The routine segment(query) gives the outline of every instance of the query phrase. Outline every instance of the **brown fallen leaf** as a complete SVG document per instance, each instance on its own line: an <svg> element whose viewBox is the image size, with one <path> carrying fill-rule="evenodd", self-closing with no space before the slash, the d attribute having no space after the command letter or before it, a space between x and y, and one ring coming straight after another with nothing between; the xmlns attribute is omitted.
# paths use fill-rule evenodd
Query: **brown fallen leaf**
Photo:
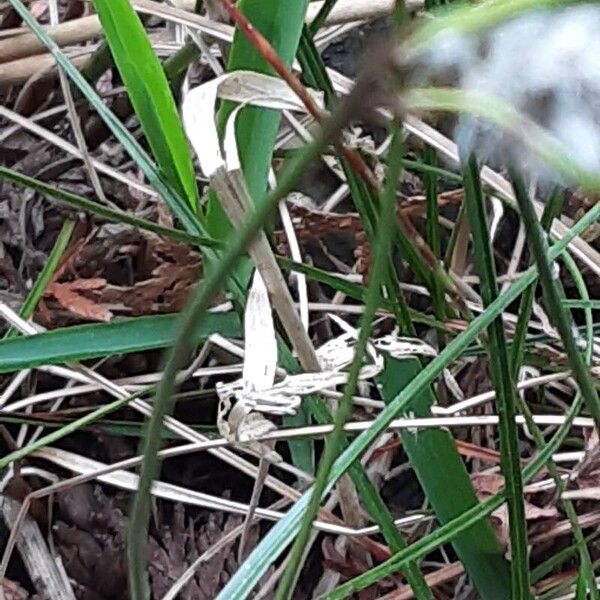
<svg viewBox="0 0 600 600"><path fill-rule="evenodd" d="M112 316L112 312L105 307L97 303L81 294L82 291L99 290L106 286L106 280L99 278L91 278L87 279L78 279L68 282L61 283L55 282L51 283L46 289L45 296L53 296L60 305L74 314L86 320L107 322L111 320Z"/></svg>

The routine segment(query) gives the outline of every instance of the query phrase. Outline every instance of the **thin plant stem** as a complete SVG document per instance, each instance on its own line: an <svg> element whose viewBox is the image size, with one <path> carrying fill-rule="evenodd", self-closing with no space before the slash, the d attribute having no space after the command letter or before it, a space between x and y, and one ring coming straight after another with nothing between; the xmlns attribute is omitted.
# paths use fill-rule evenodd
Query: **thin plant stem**
<svg viewBox="0 0 600 600"><path fill-rule="evenodd" d="M514 382L511 372L502 318L500 314L489 326L490 368L496 392L496 405L499 418L499 426L501 461L502 472L505 478L511 548L511 596L514 600L530 598L527 544L527 538L518 433L515 423L516 406L516 396ZM499 293L486 213L477 160L471 155L464 169L465 200L473 241L474 261L478 271L481 284L481 295L485 309L498 297Z"/></svg>
<svg viewBox="0 0 600 600"><path fill-rule="evenodd" d="M379 302L380 284L387 270L390 245L393 230L395 207L395 191L402 164L402 141L399 129L396 125L390 150L387 181L381 204L379 241L375 251L375 258L357 342L353 361L349 371L348 379L334 419L334 429L328 438L308 504L303 516L301 526L290 552L290 559L279 584L275 597L279 600L288 600L291 596L297 572L301 569L304 548L310 536L313 521L318 511L327 483L331 467L337 458L344 436L343 427L352 410L352 396L357 385L363 357L369 340L371 325Z"/></svg>

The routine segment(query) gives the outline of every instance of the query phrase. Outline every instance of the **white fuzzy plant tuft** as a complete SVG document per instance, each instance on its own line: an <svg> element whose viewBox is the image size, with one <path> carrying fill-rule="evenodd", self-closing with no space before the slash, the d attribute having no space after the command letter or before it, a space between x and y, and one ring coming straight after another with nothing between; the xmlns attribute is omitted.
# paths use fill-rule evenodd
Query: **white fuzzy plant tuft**
<svg viewBox="0 0 600 600"><path fill-rule="evenodd" d="M547 130L564 148L573 162L587 172L600 172L600 12L600 5L581 4L559 9L544 9L529 11L491 28L469 33L442 31L410 65L410 84L420 86L431 84L456 86L467 92L489 95L500 99ZM507 158L530 174L545 180L566 183L528 151L524 144L515 143L515 139L496 127L479 119L464 115L459 118L455 134L461 152L475 152L480 159L505 162Z"/></svg>

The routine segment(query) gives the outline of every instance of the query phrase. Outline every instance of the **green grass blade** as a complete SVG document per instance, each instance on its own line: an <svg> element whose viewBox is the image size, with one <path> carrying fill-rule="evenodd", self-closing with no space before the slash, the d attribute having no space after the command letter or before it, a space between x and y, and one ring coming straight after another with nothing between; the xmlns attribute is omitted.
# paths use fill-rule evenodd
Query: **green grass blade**
<svg viewBox="0 0 600 600"><path fill-rule="evenodd" d="M511 365L512 375L516 380L523 359L526 343L526 334L531 315L536 286L531 286L522 296L518 313L518 319L512 343L511 354ZM594 575L589 554L576 512L571 502L563 499L562 503L567 517L571 523L574 538L576 542L574 549L579 553L581 569L592 586ZM554 218L560 215L564 197L562 190L557 190L547 199L540 222L543 230L547 233ZM531 412L526 402L520 401L522 411L527 421L527 426L539 448L543 447L544 443L543 434L531 416ZM561 496L565 486L553 461L549 460L546 466L550 475L554 479L558 495ZM574 279L582 297L590 300L584 283L575 267ZM590 310L586 310L586 317L588 349L592 349L593 330L589 328L592 323ZM590 595L593 600L598 598L597 591L593 585L590 589ZM531 582L535 582L533 570L530 575ZM561 256L570 258L566 252Z"/></svg>
<svg viewBox="0 0 600 600"><path fill-rule="evenodd" d="M489 363L496 394L496 405L499 418L500 456L502 474L504 474L509 516L509 525L511 548L511 598L517 600L530 598L530 594L527 541L527 532L525 516L523 486L520 463L519 441L517 427L515 423L516 407L516 395L514 382L511 371L502 318L500 314L491 324L488 331L489 337ZM482 191L477 161L472 156L464 168L465 199L473 242L473 257L480 281L480 291L484 307L487 307L498 298L499 294L484 197Z"/></svg>
<svg viewBox="0 0 600 600"><path fill-rule="evenodd" d="M206 236L192 235L180 230L162 226L150 221L133 216L124 211L116 210L68 191L56 188L46 183L8 168L0 166L0 179L4 179L27 189L33 190L51 199L109 220L133 226L139 229L151 232L180 242L192 244L201 247L208 247L223 248L223 243Z"/></svg>
<svg viewBox="0 0 600 600"><path fill-rule="evenodd" d="M63 224L52 249L45 263L43 268L26 298L19 312L20 316L25 319L29 319L33 314L46 288L51 281L62 256L68 246L75 225L73 221L67 220ZM18 332L14 329L10 329L6 333L3 339L9 339L18 336Z"/></svg>
<svg viewBox="0 0 600 600"><path fill-rule="evenodd" d="M536 216L521 177L513 169L512 176L513 187L527 235L527 239L539 271L543 294L543 299L550 321L557 329L563 344L573 375L584 398L585 403L593 418L597 427L600 427L600 399L576 338L574 324L568 308L563 306L564 293L559 279L555 277L551 260L547 256L548 243L544 232Z"/></svg>
<svg viewBox="0 0 600 600"><path fill-rule="evenodd" d="M569 561L578 553L578 549L576 545L572 545L555 552L546 560L536 567L531 572L531 580L533 583L537 583L554 570L560 567L560 565ZM598 539L600 535L600 531L597 529L584 538L584 544L590 544Z"/></svg>
<svg viewBox="0 0 600 600"><path fill-rule="evenodd" d="M600 310L600 300L586 299L588 300L581 299L575 300L567 299L563 299L561 303L565 307L571 309L583 309Z"/></svg>
<svg viewBox="0 0 600 600"><path fill-rule="evenodd" d="M49 445L69 435L78 431L97 420L121 408L131 401L147 394L154 386L149 386L147 389L141 390L123 398L118 399L104 405L80 418L73 421L62 427L39 438L34 442L19 448L1 457L0 458L0 469L4 469L16 461L21 460L36 450Z"/></svg>
<svg viewBox="0 0 600 600"><path fill-rule="evenodd" d="M426 239L428 244L439 263L441 256L441 244L439 226L438 185L438 175L435 170L437 163L435 152L430 148L425 149L425 162L433 168L424 174L424 180L426 191ZM446 317L446 304L444 296L444 291L438 280L433 279L431 292L433 313L437 319L443 322ZM445 337L438 331L438 347L443 348L445 344Z"/></svg>
<svg viewBox="0 0 600 600"><path fill-rule="evenodd" d="M157 315L153 316L133 318L109 323L93 324L61 328L31 336L21 337L0 341L0 373L4 373L44 365L58 364L115 355L169 347L174 341L177 328L177 315ZM231 313L210 313L191 336L190 343L195 344L202 343L210 334L218 332L227 337L238 337L242 334L238 317Z"/></svg>
<svg viewBox="0 0 600 600"><path fill-rule="evenodd" d="M256 203L262 201L267 185L267 178L281 117L280 111L258 107L248 106L241 110L236 120L236 136L241 165L250 195ZM253 25L271 44L283 63L290 67L296 52L308 0L291 0L283 2L266 3L262 0L241 0L238 5L239 9ZM227 68L229 72L240 70L248 70L271 75L275 74L272 68L240 30L236 29ZM206 227L215 239L225 239L231 230L231 226L215 194L211 192L208 199L206 213ZM235 105L230 102L223 102L218 114L219 125L222 131ZM247 271L243 276L244 288L249 276ZM244 267L240 266L236 271L241 274Z"/></svg>
<svg viewBox="0 0 600 600"><path fill-rule="evenodd" d="M518 314L518 318L512 342L511 355L511 366L513 377L516 378L520 368L525 350L527 331L533 307L533 303L537 286L533 286L523 294L520 302ZM549 232L548 231L554 218L559 216L563 202L564 196L561 192L555 192L549 199L544 209L541 219L541 224L545 232Z"/></svg>
<svg viewBox="0 0 600 600"><path fill-rule="evenodd" d="M315 17L310 25L308 30L313 37L325 22L327 17L335 6L337 0L325 0L319 11Z"/></svg>
<svg viewBox="0 0 600 600"><path fill-rule="evenodd" d="M100 20L104 34L137 116L153 154L160 168L171 185L186 199L194 212L198 210L198 195L195 175L188 144L168 82L162 67L152 47L141 22L128 0L94 0L94 4Z"/></svg>

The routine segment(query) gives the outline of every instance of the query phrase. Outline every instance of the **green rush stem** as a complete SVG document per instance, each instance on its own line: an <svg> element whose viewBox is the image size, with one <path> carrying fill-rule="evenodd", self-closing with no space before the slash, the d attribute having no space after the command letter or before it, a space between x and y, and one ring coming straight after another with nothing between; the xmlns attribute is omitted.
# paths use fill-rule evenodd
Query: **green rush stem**
<svg viewBox="0 0 600 600"><path fill-rule="evenodd" d="M518 314L518 318L512 342L511 365L513 376L516 379L523 358L528 327L533 305L537 283L528 288L521 298ZM546 233L551 226L553 219L559 215L563 204L564 195L557 189L549 198L545 206L540 222L543 229Z"/></svg>
<svg viewBox="0 0 600 600"><path fill-rule="evenodd" d="M337 1L338 0L325 0L319 11L316 16L312 22L309 26L308 31L313 38L324 23L331 11L334 7Z"/></svg>
<svg viewBox="0 0 600 600"><path fill-rule="evenodd" d="M303 149L289 165L282 175L278 187L265 200L256 207L239 230L231 232L228 243L220 261L200 284L192 299L182 314L175 343L167 355L163 376L158 386L152 414L149 420L144 441L144 459L142 463L138 488L133 504L127 538L128 570L131 600L140 600L150 597L146 566L149 510L151 485L158 471L159 461L157 455L161 442L161 431L164 418L172 409L176 375L194 346L194 336L190 334L198 327L216 293L220 290L242 254L261 229L280 199L292 191L294 184L310 162L326 147L330 139L334 138L347 121L350 115L342 106L325 124L321 135Z"/></svg>
<svg viewBox="0 0 600 600"><path fill-rule="evenodd" d="M523 222L526 230L528 242L537 266L543 293L543 298L551 323L556 327L562 340L569 364L587 407L593 417L596 428L600 431L600 401L588 368L575 338L573 321L569 310L562 305L563 290L559 280L553 273L553 266L551 260L547 257L548 247L547 238L536 216L523 181L516 169L511 169L511 180Z"/></svg>
<svg viewBox="0 0 600 600"><path fill-rule="evenodd" d="M536 285L532 285L522 296L519 308L519 315L514 335L511 360L511 367L513 376L516 380L522 362L528 325L531 315ZM563 499L562 503L566 514L571 524L581 565L585 571L592 600L598 600L591 560L583 533L579 524L577 514L571 501ZM540 222L542 229L547 233L554 218L560 214L565 194L560 189L556 189L547 200ZM528 427L538 448L542 449L545 443L540 429L533 420L530 409L525 400L520 400L520 406ZM549 473L555 482L557 493L561 498L565 487L553 460L549 459L546 464ZM587 362L591 359L591 354L593 339L593 331L589 327L591 320L591 312L588 308L586 315L588 350ZM585 285L581 277L577 277L578 273L574 263L569 270L576 269L573 275L582 298L589 298ZM568 265L573 262L569 254L565 251L562 255Z"/></svg>
<svg viewBox="0 0 600 600"><path fill-rule="evenodd" d="M489 326L490 368L494 385L496 389L496 405L499 418L499 430L502 473L505 477L511 547L511 584L513 600L530 598L526 526L518 433L515 422L516 408L516 392L510 367L502 318L500 314ZM464 177L466 210L473 239L473 252L475 265L479 275L482 300L485 309L497 299L499 293L489 233L484 196L482 192L478 164L475 158L471 156L464 168Z"/></svg>
<svg viewBox="0 0 600 600"><path fill-rule="evenodd" d="M343 427L352 410L352 396L357 384L363 357L369 340L371 325L379 302L380 284L388 267L388 261L396 207L395 192L402 164L402 140L400 130L395 124L389 157L388 175L380 206L380 227L378 243L374 254L375 258L370 282L365 301L365 308L361 321L361 325L352 364L350 368L347 382L335 416L333 431L328 437L307 508L304 513L299 532L290 551L288 563L278 586L275 598L279 600L288 600L291 596L297 572L301 568L304 549L310 536L313 521L318 511L331 468L338 456L339 450L344 438Z"/></svg>

